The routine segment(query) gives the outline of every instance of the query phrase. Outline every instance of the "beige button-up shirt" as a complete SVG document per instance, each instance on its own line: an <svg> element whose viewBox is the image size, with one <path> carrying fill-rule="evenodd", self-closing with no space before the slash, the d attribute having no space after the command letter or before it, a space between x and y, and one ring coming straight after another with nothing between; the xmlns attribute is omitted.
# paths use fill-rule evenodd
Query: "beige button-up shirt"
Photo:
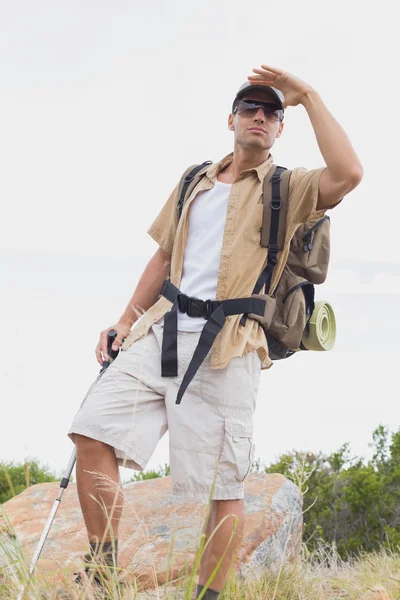
<svg viewBox="0 0 400 600"><path fill-rule="evenodd" d="M221 300L251 296L255 284L266 263L268 250L260 245L260 232L262 224L262 194L263 180L274 162L271 156L258 167L242 171L232 185L229 198L219 267L216 300ZM161 248L171 255L170 281L179 288L181 279L184 253L188 237L189 221L189 211L199 192L210 189L214 186L218 173L232 161L233 153L218 162L210 165L205 175L185 203L179 223L177 215L178 185L147 232ZM324 211L317 211L319 180L324 168L309 170L295 167L290 179L286 234L284 248L279 254L271 285L271 291L276 287L286 262L292 237L299 225L323 216ZM222 331L218 334L211 351L211 368L218 369L226 368L232 358L257 350L263 370L271 366L265 334L260 323L248 318L245 326L240 324L241 315L228 316ZM167 313L171 307L171 302L162 297L137 321L122 348L127 349L133 342L147 334L152 325Z"/></svg>

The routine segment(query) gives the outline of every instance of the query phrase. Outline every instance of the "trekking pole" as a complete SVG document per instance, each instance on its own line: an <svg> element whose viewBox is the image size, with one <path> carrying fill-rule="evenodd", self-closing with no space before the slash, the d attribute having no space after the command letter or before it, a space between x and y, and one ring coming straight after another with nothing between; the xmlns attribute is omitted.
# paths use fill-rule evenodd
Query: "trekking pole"
<svg viewBox="0 0 400 600"><path fill-rule="evenodd" d="M17 600L22 600L29 584L33 573L42 551L57 511L61 502L63 494L68 485L76 460L76 449L75 446L65 472L60 484L60 490L58 495L54 502L50 513L43 530L39 541L30 563L28 579L26 583L22 585ZM99 374L95 381L90 388L83 401L82 404L84 403L92 388L99 380L105 371L118 354L118 350L116 351L112 350L112 345L117 335L115 330L108 331L107 352L111 360L104 362Z"/></svg>

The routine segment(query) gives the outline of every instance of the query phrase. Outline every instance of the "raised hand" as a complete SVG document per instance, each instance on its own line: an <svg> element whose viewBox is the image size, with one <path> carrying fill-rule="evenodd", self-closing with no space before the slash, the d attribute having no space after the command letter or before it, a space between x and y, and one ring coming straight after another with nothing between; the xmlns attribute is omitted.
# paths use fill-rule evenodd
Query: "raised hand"
<svg viewBox="0 0 400 600"><path fill-rule="evenodd" d="M248 77L249 82L254 85L259 85L272 86L280 90L283 94L285 99L283 104L283 108L290 106L296 106L302 103L307 94L314 91L310 85L289 73L262 63L261 68L252 69L255 74Z"/></svg>

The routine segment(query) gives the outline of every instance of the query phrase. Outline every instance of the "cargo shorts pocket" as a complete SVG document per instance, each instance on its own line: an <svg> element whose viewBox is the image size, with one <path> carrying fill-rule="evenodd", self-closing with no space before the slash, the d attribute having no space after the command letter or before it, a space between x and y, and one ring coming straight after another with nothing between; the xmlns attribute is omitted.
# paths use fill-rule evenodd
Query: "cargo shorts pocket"
<svg viewBox="0 0 400 600"><path fill-rule="evenodd" d="M221 454L220 467L221 483L228 484L243 482L249 473L252 465L255 447L252 441L253 433L253 427L252 423L243 424L238 420L231 418L225 418L225 436L223 449Z"/></svg>

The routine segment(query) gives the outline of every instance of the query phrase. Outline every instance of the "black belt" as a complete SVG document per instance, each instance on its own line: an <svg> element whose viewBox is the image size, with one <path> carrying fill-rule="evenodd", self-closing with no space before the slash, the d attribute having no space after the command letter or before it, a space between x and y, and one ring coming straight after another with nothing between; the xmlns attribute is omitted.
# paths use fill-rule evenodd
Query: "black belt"
<svg viewBox="0 0 400 600"><path fill-rule="evenodd" d="M177 311L185 312L191 317L204 317L207 321L201 333L198 344L184 376L177 395L176 404L180 404L186 390L211 348L218 334L223 327L227 316L251 313L263 316L265 308L265 300L257 298L238 298L219 301L205 300L186 296L172 283L166 280L163 285L160 294L173 303L171 310L164 315L164 327L162 344L161 367L161 377L176 377L178 373L177 342L177 327L178 323Z"/></svg>

